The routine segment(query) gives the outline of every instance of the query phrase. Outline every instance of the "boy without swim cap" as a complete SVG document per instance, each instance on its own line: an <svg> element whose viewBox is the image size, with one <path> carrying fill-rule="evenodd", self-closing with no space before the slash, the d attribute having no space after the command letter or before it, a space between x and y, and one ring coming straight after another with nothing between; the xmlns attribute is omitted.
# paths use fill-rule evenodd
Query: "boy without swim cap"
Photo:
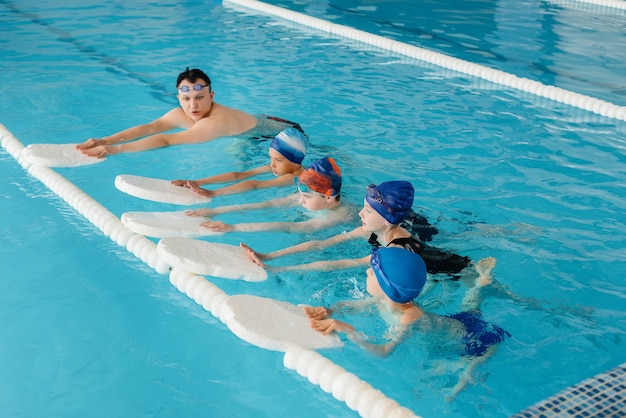
<svg viewBox="0 0 626 418"><path fill-rule="evenodd" d="M306 144L306 138L301 132L294 128L287 128L276 135L270 144L270 147L278 152L291 162L299 165L303 160L306 154L307 149Z"/></svg>
<svg viewBox="0 0 626 418"><path fill-rule="evenodd" d="M325 157L309 165L307 169L300 174L299 178L299 182L303 183L316 192L320 193L327 196L337 196L340 192L342 183L341 170L332 157Z"/></svg>
<svg viewBox="0 0 626 418"><path fill-rule="evenodd" d="M419 295L426 281L427 276L425 263L419 255L405 249L396 247L373 248L370 264L379 282L380 287L391 300L398 303L404 303L409 302Z"/></svg>
<svg viewBox="0 0 626 418"><path fill-rule="evenodd" d="M372 183L367 189L367 193L365 197L366 202L379 214L390 223L396 225L401 223L408 215L411 211L414 199L414 187L410 182L404 181L390 181L381 183L377 186Z"/></svg>

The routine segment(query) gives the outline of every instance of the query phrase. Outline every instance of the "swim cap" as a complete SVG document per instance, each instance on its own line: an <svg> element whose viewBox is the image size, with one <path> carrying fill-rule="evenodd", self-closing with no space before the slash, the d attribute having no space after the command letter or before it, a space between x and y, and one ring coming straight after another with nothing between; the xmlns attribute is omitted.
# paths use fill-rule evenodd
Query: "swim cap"
<svg viewBox="0 0 626 418"><path fill-rule="evenodd" d="M425 264L421 257L417 254L405 249L397 247L373 248L370 263L379 283L380 287L391 300L398 303L405 303L410 301L419 295L425 283L427 277Z"/></svg>
<svg viewBox="0 0 626 418"><path fill-rule="evenodd" d="M341 189L342 181L341 173L340 169L333 158L329 157L325 157L310 164L305 171L302 172L299 177L299 182L304 184L314 191L327 196L335 196L339 195Z"/></svg>
<svg viewBox="0 0 626 418"><path fill-rule="evenodd" d="M270 148L274 149L282 155L288 160L296 164L300 164L304 159L306 152L306 138L301 132L294 128L287 128L276 135L270 144Z"/></svg>
<svg viewBox="0 0 626 418"><path fill-rule="evenodd" d="M414 187L410 182L404 181L391 181L384 182L377 186L372 184L367 187L366 201L373 209L390 223L396 225L406 218L411 211L414 199Z"/></svg>

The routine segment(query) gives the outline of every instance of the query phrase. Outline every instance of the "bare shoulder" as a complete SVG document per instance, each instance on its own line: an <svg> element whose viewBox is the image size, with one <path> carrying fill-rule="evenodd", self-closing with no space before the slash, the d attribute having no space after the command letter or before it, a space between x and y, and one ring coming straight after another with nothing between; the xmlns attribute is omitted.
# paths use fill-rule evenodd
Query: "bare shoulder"
<svg viewBox="0 0 626 418"><path fill-rule="evenodd" d="M214 102L210 114L200 122L205 121L205 123L213 124L217 122L223 130L223 136L235 135L249 130L255 127L257 123L256 117L241 110L225 106Z"/></svg>
<svg viewBox="0 0 626 418"><path fill-rule="evenodd" d="M181 108L174 108L167 112L163 115L152 122L153 125L162 128L162 130L167 130L175 128L188 128L192 126L193 122L184 112Z"/></svg>
<svg viewBox="0 0 626 418"><path fill-rule="evenodd" d="M352 212L349 207L341 205L337 207L330 211L329 212L329 217L333 217L331 218L336 219L347 220L352 219L353 215Z"/></svg>

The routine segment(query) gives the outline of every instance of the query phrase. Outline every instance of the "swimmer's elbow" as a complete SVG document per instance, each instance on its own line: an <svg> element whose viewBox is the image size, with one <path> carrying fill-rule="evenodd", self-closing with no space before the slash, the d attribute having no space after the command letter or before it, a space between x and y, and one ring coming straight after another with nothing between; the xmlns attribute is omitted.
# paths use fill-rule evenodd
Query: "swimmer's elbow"
<svg viewBox="0 0 626 418"><path fill-rule="evenodd" d="M153 149L167 147L171 145L175 145L175 144L168 135L158 134L145 138L145 140L141 140L134 143L128 144L131 145L137 146L142 143L145 144L142 148L145 149Z"/></svg>
<svg viewBox="0 0 626 418"><path fill-rule="evenodd" d="M259 181L255 180L250 180L242 183L244 187L245 191L247 191L259 189L263 188L263 183Z"/></svg>
<svg viewBox="0 0 626 418"><path fill-rule="evenodd" d="M362 336L355 332L353 332L348 334L349 339L356 343L369 352L380 357L386 357L393 352L397 345L397 341L391 341L387 343L383 344L374 344L369 342Z"/></svg>
<svg viewBox="0 0 626 418"><path fill-rule="evenodd" d="M285 227L287 232L294 233L304 233L314 231L316 231L320 229L316 224L310 223L306 221L301 221L299 222L289 222L285 223Z"/></svg>
<svg viewBox="0 0 626 418"><path fill-rule="evenodd" d="M387 357L394 350L395 346L391 347L387 344L381 345L369 344L369 346L365 348L373 354L374 354L380 357Z"/></svg>
<svg viewBox="0 0 626 418"><path fill-rule="evenodd" d="M207 142L203 139L192 136L186 135L186 132L179 132L181 133L165 134L158 134L153 136L161 145L159 146L164 147L178 145L190 144L194 144L202 142Z"/></svg>

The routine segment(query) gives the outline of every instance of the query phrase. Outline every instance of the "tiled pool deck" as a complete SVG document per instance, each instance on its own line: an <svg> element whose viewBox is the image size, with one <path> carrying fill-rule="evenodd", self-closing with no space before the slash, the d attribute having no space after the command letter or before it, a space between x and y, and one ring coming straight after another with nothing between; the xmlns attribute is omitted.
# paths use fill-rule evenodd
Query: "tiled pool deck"
<svg viewBox="0 0 626 418"><path fill-rule="evenodd" d="M615 368L585 380L512 416L511 418L562 417L626 417L626 363Z"/></svg>

